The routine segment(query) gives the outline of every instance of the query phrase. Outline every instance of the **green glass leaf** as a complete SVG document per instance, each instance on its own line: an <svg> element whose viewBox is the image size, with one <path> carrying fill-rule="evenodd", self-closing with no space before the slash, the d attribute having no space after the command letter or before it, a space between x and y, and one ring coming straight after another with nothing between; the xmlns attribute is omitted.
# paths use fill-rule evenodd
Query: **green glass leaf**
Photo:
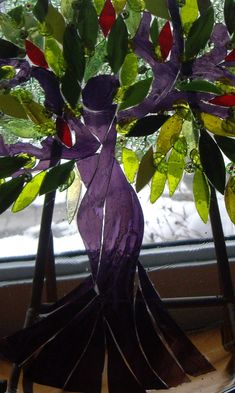
<svg viewBox="0 0 235 393"><path fill-rule="evenodd" d="M212 6L207 9L205 13L200 16L193 24L190 29L188 35L185 45L185 58L188 60L196 56L200 50L204 49L210 37L214 24L214 11Z"/></svg>
<svg viewBox="0 0 235 393"><path fill-rule="evenodd" d="M146 153L143 157L140 163L139 168L137 175L136 182L136 191L138 192L146 186L149 182L153 176L156 170L154 163L153 148L151 147Z"/></svg>
<svg viewBox="0 0 235 393"><path fill-rule="evenodd" d="M10 207L15 200L16 200L22 189L25 181L25 176L19 176L17 177L12 179L8 181L1 184L0 187L0 214L1 214Z"/></svg>
<svg viewBox="0 0 235 393"><path fill-rule="evenodd" d="M42 124L48 122L48 117L46 114L44 106L32 100L26 101L23 100L22 103L27 114L30 119L36 124Z"/></svg>
<svg viewBox="0 0 235 393"><path fill-rule="evenodd" d="M75 174L74 171L75 170L71 171L65 183L64 183L60 186L59 187L59 191L62 192L68 189L72 184L75 178Z"/></svg>
<svg viewBox="0 0 235 393"><path fill-rule="evenodd" d="M72 4L74 0L61 0L60 5L62 15L67 19L67 20L72 21L74 12L72 5Z"/></svg>
<svg viewBox="0 0 235 393"><path fill-rule="evenodd" d="M24 209L28 206L35 200L39 193L40 188L46 173L44 170L43 172L41 172L35 176L26 184L16 200L15 201L12 208L12 212L16 213Z"/></svg>
<svg viewBox="0 0 235 393"><path fill-rule="evenodd" d="M205 13L207 9L211 6L211 0L197 0L199 11L201 15Z"/></svg>
<svg viewBox="0 0 235 393"><path fill-rule="evenodd" d="M21 48L17 46L11 42L4 39L0 38L0 58L3 59L11 58L24 57L25 55L25 51Z"/></svg>
<svg viewBox="0 0 235 393"><path fill-rule="evenodd" d="M133 52L126 55L124 62L121 69L120 77L122 85L126 86L130 86L133 82L134 83L138 74L138 60L136 55Z"/></svg>
<svg viewBox="0 0 235 393"><path fill-rule="evenodd" d="M125 9L128 14L128 16L125 20L126 25L129 33L130 38L133 38L135 35L138 29L141 19L141 13L137 11L135 11L131 8L130 7L128 3L127 4Z"/></svg>
<svg viewBox="0 0 235 393"><path fill-rule="evenodd" d="M228 181L225 190L225 203L226 209L230 218L234 225L235 223L235 177L231 176Z"/></svg>
<svg viewBox="0 0 235 393"><path fill-rule="evenodd" d="M0 97L0 110L5 114L14 117L18 118L27 119L27 114L23 106L20 102L15 96L8 94L1 94Z"/></svg>
<svg viewBox="0 0 235 393"><path fill-rule="evenodd" d="M37 138L41 136L39 131L33 122L29 120L19 119L6 120L0 119L0 125L4 130L6 132L10 135L16 135L17 137L24 138Z"/></svg>
<svg viewBox="0 0 235 393"><path fill-rule="evenodd" d="M183 123L183 119L177 114L175 114L166 121L164 123L161 128L160 132L157 139L157 151L161 152L162 154L166 154L170 149L173 145L178 137L182 129Z"/></svg>
<svg viewBox="0 0 235 393"><path fill-rule="evenodd" d="M73 183L70 186L67 190L66 199L67 215L68 223L70 224L73 220L78 209L81 198L82 185L81 178L76 166L75 166L73 171L75 175Z"/></svg>
<svg viewBox="0 0 235 393"><path fill-rule="evenodd" d="M202 130L199 141L199 146L200 158L203 169L207 177L211 183L220 193L224 194L225 184L225 177L226 171L223 157L216 143L210 135L206 131Z"/></svg>
<svg viewBox="0 0 235 393"><path fill-rule="evenodd" d="M216 136L214 137L219 147L223 152L231 161L235 162L235 141L234 139L220 136Z"/></svg>
<svg viewBox="0 0 235 393"><path fill-rule="evenodd" d="M169 195L172 196L176 190L182 178L184 172L185 164L185 159L187 152L187 146L185 138L180 138L174 145L174 146L170 154L168 161L168 170L167 174L169 190Z"/></svg>
<svg viewBox="0 0 235 393"><path fill-rule="evenodd" d="M45 40L45 52L44 50L45 57L47 62L50 67L59 78L61 77L64 71L65 65L65 64L61 48L58 44L56 40L50 37L46 37Z"/></svg>
<svg viewBox="0 0 235 393"><path fill-rule="evenodd" d="M37 19L42 23L45 19L48 12L48 0L38 0L36 4L33 9L33 12Z"/></svg>
<svg viewBox="0 0 235 393"><path fill-rule="evenodd" d="M210 203L210 188L207 180L204 174L200 169L196 169L194 176L193 183L193 192L195 205L198 213L204 223L207 223L209 215Z"/></svg>
<svg viewBox="0 0 235 393"><path fill-rule="evenodd" d="M115 74L118 72L122 65L126 56L128 48L128 32L125 24L121 16L119 15L114 24L109 34L107 46L107 52L108 60L112 70Z"/></svg>
<svg viewBox="0 0 235 393"><path fill-rule="evenodd" d="M139 161L137 156L135 152L130 149L126 148L123 148L122 153L122 161L125 174L130 183L133 183L135 179L136 174L138 170L139 165Z"/></svg>
<svg viewBox="0 0 235 393"><path fill-rule="evenodd" d="M126 4L127 0L112 0L113 5L116 12L118 15L123 10Z"/></svg>
<svg viewBox="0 0 235 393"><path fill-rule="evenodd" d="M85 47L89 49L90 51L94 50L94 48L96 44L98 32L99 27L97 14L95 9L91 1L92 0L84 0L82 4L79 9L79 12L77 21L77 25L81 39L83 40Z"/></svg>
<svg viewBox="0 0 235 393"><path fill-rule="evenodd" d="M220 95L221 95L221 90L214 84L210 82L202 80L194 80L190 82L181 82L177 87L178 89L182 91L205 92L214 93Z"/></svg>
<svg viewBox="0 0 235 393"><path fill-rule="evenodd" d="M61 84L62 82L61 88L63 95L67 101L73 108L76 107L81 91L81 88L79 84L72 74L69 70L66 70L65 74L64 75L61 79Z"/></svg>
<svg viewBox="0 0 235 393"><path fill-rule="evenodd" d="M17 45L21 46L22 44L22 40L20 36L20 32L21 30L17 25L15 21L7 14L3 13L0 13L0 29L4 37L8 40Z"/></svg>
<svg viewBox="0 0 235 393"><path fill-rule="evenodd" d="M235 0L225 0L224 5L224 16L226 25L230 34L232 35L235 31L235 16L234 18L235 12Z"/></svg>
<svg viewBox="0 0 235 393"><path fill-rule="evenodd" d="M170 19L170 16L167 5L167 1L165 0L145 0L146 9L152 13L153 15L166 19Z"/></svg>
<svg viewBox="0 0 235 393"><path fill-rule="evenodd" d="M0 157L0 176L1 180L3 178L9 177L15 173L18 170L23 167L30 161L29 158L20 156L17 156L13 157Z"/></svg>
<svg viewBox="0 0 235 393"><path fill-rule="evenodd" d="M100 15L100 13L101 13L105 3L105 0L94 0L94 5L96 9L97 14Z"/></svg>
<svg viewBox="0 0 235 393"><path fill-rule="evenodd" d="M152 25L151 23L150 34L151 40L153 44L156 44L159 36L159 28L158 19L155 17L153 20Z"/></svg>
<svg viewBox="0 0 235 393"><path fill-rule="evenodd" d="M152 78L146 78L148 79L141 80L132 85L125 91L123 101L121 104L119 109L122 110L136 105L140 103L147 95L149 91L152 82Z"/></svg>
<svg viewBox="0 0 235 393"><path fill-rule="evenodd" d="M104 38L96 47L93 56L89 57L87 61L84 78L84 79L86 83L89 79L97 74L102 66L105 62L106 61L107 49L107 42Z"/></svg>
<svg viewBox="0 0 235 393"><path fill-rule="evenodd" d="M167 115L150 115L138 120L130 129L130 130L127 135L127 137L141 137L150 135L157 131L165 122L170 117Z"/></svg>
<svg viewBox="0 0 235 393"><path fill-rule="evenodd" d="M46 27L51 35L60 43L62 44L63 42L63 38L65 30L65 21L62 15L58 10L58 9L49 4L48 11L45 20Z"/></svg>
<svg viewBox="0 0 235 393"><path fill-rule="evenodd" d="M127 0L128 2L129 7L135 11L140 12L144 10L145 5L145 1L143 0Z"/></svg>
<svg viewBox="0 0 235 393"><path fill-rule="evenodd" d="M156 170L154 174L151 182L150 201L152 203L154 203L162 194L164 190L167 178L167 176L165 172L161 172L157 170Z"/></svg>
<svg viewBox="0 0 235 393"><path fill-rule="evenodd" d="M76 28L72 25L68 25L65 30L63 44L63 54L69 70L80 82L83 78L85 67L85 63L84 50L82 41L77 32Z"/></svg>
<svg viewBox="0 0 235 393"><path fill-rule="evenodd" d="M54 167L47 172L44 178L40 188L39 195L45 194L55 190L62 185L67 181L70 174L74 167L74 161L72 160L70 161L65 163Z"/></svg>
<svg viewBox="0 0 235 393"><path fill-rule="evenodd" d="M184 5L181 9L181 18L183 27L185 32L188 33L194 21L197 19L199 11L198 8L197 0L186 0Z"/></svg>
<svg viewBox="0 0 235 393"><path fill-rule="evenodd" d="M17 26L21 27L23 26L24 18L24 9L22 5L18 6L9 11L8 14L14 21L17 25Z"/></svg>
<svg viewBox="0 0 235 393"><path fill-rule="evenodd" d="M10 79L14 78L14 77L16 74L15 68L12 66L3 66L1 67L0 68L0 77L1 81L3 79Z"/></svg>

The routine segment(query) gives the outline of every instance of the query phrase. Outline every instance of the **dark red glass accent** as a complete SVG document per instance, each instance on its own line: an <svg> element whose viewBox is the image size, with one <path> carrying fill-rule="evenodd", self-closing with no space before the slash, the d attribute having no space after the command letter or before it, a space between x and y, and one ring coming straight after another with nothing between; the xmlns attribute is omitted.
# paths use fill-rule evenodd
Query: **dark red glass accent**
<svg viewBox="0 0 235 393"><path fill-rule="evenodd" d="M60 140L65 146L69 147L69 148L73 146L72 137L70 129L67 123L63 118L59 117L57 117L56 122L56 126L57 134Z"/></svg>
<svg viewBox="0 0 235 393"><path fill-rule="evenodd" d="M226 56L225 61L226 61L230 62L235 61L235 49L234 49Z"/></svg>
<svg viewBox="0 0 235 393"><path fill-rule="evenodd" d="M111 0L106 0L102 11L99 18L99 23L105 37L107 36L112 27L115 22L116 18L116 15L115 10L112 4Z"/></svg>
<svg viewBox="0 0 235 393"><path fill-rule="evenodd" d="M39 67L48 68L48 65L43 52L42 51L42 50L30 41L29 40L25 40L25 44L26 52L29 58L33 64L39 66Z"/></svg>
<svg viewBox="0 0 235 393"><path fill-rule="evenodd" d="M218 105L228 107L235 106L235 95L221 95L216 97L211 100L210 99L210 103L215 104L213 105Z"/></svg>
<svg viewBox="0 0 235 393"><path fill-rule="evenodd" d="M163 60L165 60L168 56L172 47L173 43L173 37L171 29L170 23L171 22L167 21L160 32L158 39L158 43L160 47L161 53Z"/></svg>

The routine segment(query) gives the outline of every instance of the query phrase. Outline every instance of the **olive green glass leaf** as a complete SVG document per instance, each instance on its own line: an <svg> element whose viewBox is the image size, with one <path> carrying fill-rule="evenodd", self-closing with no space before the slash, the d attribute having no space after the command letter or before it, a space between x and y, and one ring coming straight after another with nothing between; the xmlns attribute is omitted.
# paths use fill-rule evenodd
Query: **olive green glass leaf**
<svg viewBox="0 0 235 393"><path fill-rule="evenodd" d="M13 157L0 157L0 176L1 180L3 178L9 177L13 174L18 170L26 165L30 160L28 157L20 156L17 156Z"/></svg>
<svg viewBox="0 0 235 393"><path fill-rule="evenodd" d="M224 16L226 25L230 34L232 35L235 31L235 16L234 18L235 12L235 0L225 0L224 5Z"/></svg>
<svg viewBox="0 0 235 393"><path fill-rule="evenodd" d="M151 185L150 198L150 202L153 203L161 196L164 190L167 178L167 174L158 170L156 170L152 178Z"/></svg>
<svg viewBox="0 0 235 393"><path fill-rule="evenodd" d="M97 14L95 9L91 1L92 0L84 0L79 9L79 11L77 21L77 25L80 37L81 37L86 48L87 48L91 51L93 51L96 44L98 32L99 27Z"/></svg>
<svg viewBox="0 0 235 393"><path fill-rule="evenodd" d="M15 201L12 208L12 212L16 213L24 209L28 206L35 200L39 193L40 188L46 173L45 171L39 173L35 176L27 183L26 184L16 200Z"/></svg>
<svg viewBox="0 0 235 393"><path fill-rule="evenodd" d="M133 183L135 179L136 174L138 170L139 165L139 161L137 156L135 152L132 150L127 148L123 148L122 153L122 161L125 174L130 183Z"/></svg>
<svg viewBox="0 0 235 393"><path fill-rule="evenodd" d="M74 167L74 161L72 160L70 161L65 163L54 167L47 172L44 178L40 188L39 195L45 194L55 190L62 185L67 181L70 175L70 174Z"/></svg>
<svg viewBox="0 0 235 393"><path fill-rule="evenodd" d="M226 209L230 218L234 225L235 223L235 177L231 176L228 181L225 190L225 203Z"/></svg>
<svg viewBox="0 0 235 393"><path fill-rule="evenodd" d="M197 0L186 0L184 5L181 9L181 17L182 23L185 33L188 33L189 29L190 31L191 26L196 19L197 19L199 11L198 8Z"/></svg>
<svg viewBox="0 0 235 393"><path fill-rule="evenodd" d="M223 157L221 152L216 143L213 139L206 131L202 130L199 141L199 146L200 158L203 169L207 177L211 183L220 193L224 194L225 182L225 177L226 171Z"/></svg>
<svg viewBox="0 0 235 393"><path fill-rule="evenodd" d="M11 9L8 13L8 14L18 27L23 27L24 19L24 7L21 5Z"/></svg>
<svg viewBox="0 0 235 393"><path fill-rule="evenodd" d="M61 48L55 39L51 37L46 37L45 40L45 48L44 52L47 63L57 76L60 78L63 74L65 68L65 64Z"/></svg>
<svg viewBox="0 0 235 393"><path fill-rule="evenodd" d="M136 105L140 103L147 95L149 91L152 82L152 78L146 78L148 79L141 80L130 86L125 92L122 103L121 104L119 109L122 110Z"/></svg>
<svg viewBox="0 0 235 393"><path fill-rule="evenodd" d="M81 178L76 166L75 166L73 172L75 176L73 182L67 190L66 197L67 215L68 223L70 224L73 220L78 209L81 198L82 185Z"/></svg>
<svg viewBox="0 0 235 393"><path fill-rule="evenodd" d="M235 162L235 141L234 139L220 136L216 136L214 137L219 147L223 152L231 161Z"/></svg>
<svg viewBox="0 0 235 393"><path fill-rule="evenodd" d="M213 93L216 94L220 95L221 94L221 90L214 84L210 82L202 80L194 80L190 82L183 82L181 83L177 86L179 90L184 91L203 92Z"/></svg>
<svg viewBox="0 0 235 393"><path fill-rule="evenodd" d="M15 200L16 200L22 189L25 181L25 176L19 176L17 177L12 179L8 181L1 184L0 187L0 214L1 214L10 207Z"/></svg>
<svg viewBox="0 0 235 393"><path fill-rule="evenodd" d="M132 52L128 54L127 54L125 58L124 62L121 69L120 77L122 85L127 86L129 86L134 83L138 74L138 60L136 55Z"/></svg>
<svg viewBox="0 0 235 393"><path fill-rule="evenodd" d="M21 45L22 41L20 34L21 29L17 26L16 22L8 15L3 13L0 13L0 29L5 38L13 43L17 45ZM18 48L16 51L18 52Z"/></svg>
<svg viewBox="0 0 235 393"><path fill-rule="evenodd" d="M116 12L118 15L123 10L127 2L127 0L112 0L113 5Z"/></svg>
<svg viewBox="0 0 235 393"><path fill-rule="evenodd" d="M6 115L22 119L27 119L28 117L26 112L23 106L18 99L14 96L10 94L0 94L0 110Z"/></svg>
<svg viewBox="0 0 235 393"><path fill-rule="evenodd" d="M146 186L149 182L153 176L156 170L154 163L153 149L151 146L150 148L143 157L140 163L139 168L137 175L136 182L136 191L138 192Z"/></svg>
<svg viewBox="0 0 235 393"><path fill-rule="evenodd" d="M63 95L68 102L73 108L76 107L80 95L81 89L81 88L79 84L76 79L77 78L74 78L72 73L67 69L64 75L61 79L61 88Z"/></svg>
<svg viewBox="0 0 235 393"><path fill-rule="evenodd" d="M202 112L200 115L200 117L202 121L205 128L212 133L216 135L225 136L230 137L235 136L235 122L223 120L218 117L217 116Z"/></svg>
<svg viewBox="0 0 235 393"><path fill-rule="evenodd" d="M156 44L157 42L157 40L159 36L159 28L158 19L155 17L153 20L152 25L151 23L150 34L151 40L153 44Z"/></svg>
<svg viewBox="0 0 235 393"><path fill-rule="evenodd" d="M207 9L205 13L200 16L193 24L190 29L188 35L185 45L185 58L188 60L196 56L200 50L204 49L210 37L214 24L214 11L212 6Z"/></svg>
<svg viewBox="0 0 235 393"><path fill-rule="evenodd" d="M63 42L63 37L65 30L65 21L62 15L58 10L58 9L54 7L50 4L48 8L48 12L46 16L45 21L46 27L50 35L52 35L58 42L62 44Z"/></svg>
<svg viewBox="0 0 235 393"><path fill-rule="evenodd" d="M128 32L125 24L120 14L114 24L109 34L107 46L107 54L109 63L114 74L118 72L122 65L126 56L128 48Z"/></svg>
<svg viewBox="0 0 235 393"><path fill-rule="evenodd" d="M193 190L194 200L197 211L199 215L205 224L208 221L210 205L210 188L207 180L204 174L200 169L196 169L194 176L193 183Z"/></svg>
<svg viewBox="0 0 235 393"><path fill-rule="evenodd" d="M67 19L67 20L72 21L73 16L74 12L74 8L73 10L72 4L74 0L61 0L60 5L62 15Z"/></svg>
<svg viewBox="0 0 235 393"><path fill-rule="evenodd" d="M85 61L83 43L77 32L76 28L71 24L66 27L64 35L63 44L63 52L66 63L69 70L77 80L81 81L83 77L85 68Z"/></svg>
<svg viewBox="0 0 235 393"><path fill-rule="evenodd" d="M169 192L170 196L172 196L176 190L182 178L184 172L185 164L185 159L187 152L187 146L185 138L180 138L174 145L174 146L170 154L168 161L168 167L167 176L168 180Z"/></svg>
<svg viewBox="0 0 235 393"><path fill-rule="evenodd" d="M152 13L153 15L166 19L170 19L170 17L167 5L167 0L145 0L146 9Z"/></svg>
<svg viewBox="0 0 235 393"><path fill-rule="evenodd" d="M94 0L94 4L97 14L100 15L100 13L101 13L105 3L105 0Z"/></svg>
<svg viewBox="0 0 235 393"><path fill-rule="evenodd" d="M45 19L48 12L48 0L38 0L33 9L33 12L37 19L42 23Z"/></svg>
<svg viewBox="0 0 235 393"><path fill-rule="evenodd" d="M167 120L162 126L157 140L157 151L161 152L162 154L166 154L170 149L173 145L178 137L182 129L183 123L183 119L177 114L175 114Z"/></svg>
<svg viewBox="0 0 235 393"><path fill-rule="evenodd" d="M129 7L135 11L138 12L144 11L143 10L145 6L145 0L127 0L128 2Z"/></svg>
<svg viewBox="0 0 235 393"><path fill-rule="evenodd" d="M129 5L129 3L127 3L125 10L128 16L125 20L126 25L131 39L132 38L135 36L135 35L138 29L141 19L141 13L132 9Z"/></svg>

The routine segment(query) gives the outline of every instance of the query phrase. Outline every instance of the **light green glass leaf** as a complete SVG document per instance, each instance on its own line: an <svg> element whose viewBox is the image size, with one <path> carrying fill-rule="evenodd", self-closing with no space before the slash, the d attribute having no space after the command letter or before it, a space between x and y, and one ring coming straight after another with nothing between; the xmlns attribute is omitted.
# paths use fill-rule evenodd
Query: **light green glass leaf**
<svg viewBox="0 0 235 393"><path fill-rule="evenodd" d="M66 19L68 20L72 20L73 16L73 12L72 4L74 0L61 0L60 4L61 12Z"/></svg>
<svg viewBox="0 0 235 393"><path fill-rule="evenodd" d="M134 53L130 53L126 55L124 62L121 69L121 73L120 76L122 85L127 86L128 86L135 82L136 78L138 74L138 61L137 57Z"/></svg>
<svg viewBox="0 0 235 393"><path fill-rule="evenodd" d="M153 203L161 196L164 190L166 182L167 176L165 172L161 172L157 170L156 171L152 179L151 183L150 202Z"/></svg>
<svg viewBox="0 0 235 393"><path fill-rule="evenodd" d="M48 11L47 15L45 19L45 23L48 31L58 42L62 44L63 42L63 37L65 29L65 21L61 13L54 7L53 7L50 3L48 7Z"/></svg>
<svg viewBox="0 0 235 393"><path fill-rule="evenodd" d="M150 148L145 154L142 158L141 162L140 163L136 181L136 191L138 192L146 186L149 182L153 176L156 170L156 168L154 164L154 158L152 145Z"/></svg>
<svg viewBox="0 0 235 393"><path fill-rule="evenodd" d="M46 114L45 109L43 106L36 102L32 100L27 102L22 102L23 105L26 112L28 116L35 124L39 124L40 125L49 121L48 117Z"/></svg>
<svg viewBox="0 0 235 393"><path fill-rule="evenodd" d="M112 0L113 5L116 12L118 15L123 10L126 4L127 0Z"/></svg>
<svg viewBox="0 0 235 393"><path fill-rule="evenodd" d="M125 174L130 183L133 183L135 179L135 177L139 167L139 161L137 156L135 152L130 149L126 148L123 148L122 153L122 160Z"/></svg>
<svg viewBox="0 0 235 393"><path fill-rule="evenodd" d="M46 37L45 40L45 52L44 50L45 57L47 62L50 67L59 78L62 76L65 68L65 64L63 56L62 51L56 40L50 37Z"/></svg>
<svg viewBox="0 0 235 393"><path fill-rule="evenodd" d="M165 19L170 19L170 17L167 5L167 0L145 0L146 8L146 9L152 13L152 14Z"/></svg>
<svg viewBox="0 0 235 393"><path fill-rule="evenodd" d="M88 59L86 65L84 79L86 83L89 79L97 74L101 67L105 62L106 54L107 56L107 51L106 47L108 42L104 39L96 46L95 51L93 56Z"/></svg>
<svg viewBox="0 0 235 393"><path fill-rule="evenodd" d="M135 11L139 12L143 11L143 10L145 6L145 1L143 0L128 0L128 4L132 10L133 9Z"/></svg>
<svg viewBox="0 0 235 393"><path fill-rule="evenodd" d="M0 29L6 39L18 45L18 44L22 43L22 40L20 36L20 28L18 28L14 20L7 15L8 14L0 13Z"/></svg>
<svg viewBox="0 0 235 393"><path fill-rule="evenodd" d="M37 128L34 123L33 123L29 120L20 119L4 120L0 119L0 127L6 132L17 136L21 138L36 138L40 136L40 134Z"/></svg>
<svg viewBox="0 0 235 393"><path fill-rule="evenodd" d="M161 128L157 141L157 150L161 152L162 154L166 154L170 149L173 145L178 137L182 129L183 123L183 119L177 114L175 114L167 120L163 125Z"/></svg>
<svg viewBox="0 0 235 393"><path fill-rule="evenodd" d="M234 137L235 135L235 121L231 120L223 120L218 117L217 116L202 112L200 116L205 128L212 133L218 135L230 137Z"/></svg>
<svg viewBox="0 0 235 393"><path fill-rule="evenodd" d="M15 96L8 94L1 94L0 97L0 110L5 114L14 117L24 119L28 119L27 114L23 106L20 102Z"/></svg>
<svg viewBox="0 0 235 393"><path fill-rule="evenodd" d="M68 223L70 224L73 220L78 209L81 198L82 184L80 174L76 166L75 166L73 172L75 176L73 182L67 190L66 201L67 211L67 215Z"/></svg>
<svg viewBox="0 0 235 393"><path fill-rule="evenodd" d="M197 0L185 0L185 4L184 5L181 9L181 18L183 27L185 32L188 33L189 30L194 21L197 19L199 11L198 8Z"/></svg>
<svg viewBox="0 0 235 393"><path fill-rule="evenodd" d="M92 0L94 1L94 5L96 9L98 15L100 15L101 12L104 6L105 0Z"/></svg>
<svg viewBox="0 0 235 393"><path fill-rule="evenodd" d="M12 212L16 213L24 209L32 203L36 198L38 196L41 185L46 173L44 170L32 178L25 186L16 200L12 208Z"/></svg>
<svg viewBox="0 0 235 393"><path fill-rule="evenodd" d="M194 176L193 183L193 192L195 205L198 213L204 223L207 223L209 215L210 201L210 190L208 182L204 174L200 169L196 169Z"/></svg>
<svg viewBox="0 0 235 393"><path fill-rule="evenodd" d="M127 4L125 10L127 11L128 15L128 16L125 20L126 26L127 26L130 37L131 38L133 38L135 35L138 29L141 19L141 13L137 11L135 11L130 7L128 3Z"/></svg>
<svg viewBox="0 0 235 393"><path fill-rule="evenodd" d="M185 162L185 155L180 153L173 148L169 157L168 162L168 171L167 175L168 181L169 191L169 195L172 196L176 190L182 178L184 172Z"/></svg>
<svg viewBox="0 0 235 393"><path fill-rule="evenodd" d="M182 134L185 138L187 142L188 150L190 151L194 149L198 146L198 141L199 137L198 135L198 131L194 129L192 122L193 121L186 121L188 120L184 121L182 128Z"/></svg>
<svg viewBox="0 0 235 393"><path fill-rule="evenodd" d="M234 225L235 223L235 177L231 176L228 181L225 190L225 203L226 209L230 218Z"/></svg>

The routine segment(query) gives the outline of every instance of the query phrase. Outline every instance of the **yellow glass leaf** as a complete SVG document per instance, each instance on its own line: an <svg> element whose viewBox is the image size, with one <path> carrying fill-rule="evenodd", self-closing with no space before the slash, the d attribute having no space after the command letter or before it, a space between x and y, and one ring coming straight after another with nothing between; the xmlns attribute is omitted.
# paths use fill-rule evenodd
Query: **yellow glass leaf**
<svg viewBox="0 0 235 393"><path fill-rule="evenodd" d="M122 11L126 4L127 0L112 0L113 5L116 12L118 14Z"/></svg>
<svg viewBox="0 0 235 393"><path fill-rule="evenodd" d="M150 202L153 203L161 196L164 190L167 177L166 173L165 172L161 172L157 170L156 171L152 179L151 184L150 198Z"/></svg>
<svg viewBox="0 0 235 393"><path fill-rule="evenodd" d="M229 179L225 189L225 203L226 209L230 218L234 225L235 223L235 177L232 177L232 175Z"/></svg>
<svg viewBox="0 0 235 393"><path fill-rule="evenodd" d="M136 78L138 74L138 61L137 57L134 53L130 53L126 55L124 62L122 66L120 76L122 85L127 86L128 86L135 82Z"/></svg>
<svg viewBox="0 0 235 393"><path fill-rule="evenodd" d="M163 125L161 128L157 141L157 150L164 154L166 154L170 149L171 148L178 137L182 129L183 123L183 119L177 114L175 114L167 120Z"/></svg>
<svg viewBox="0 0 235 393"><path fill-rule="evenodd" d="M231 120L223 120L218 117L217 116L202 112L201 115L201 119L203 123L205 128L212 133L217 135L235 137L235 122Z"/></svg>
<svg viewBox="0 0 235 393"><path fill-rule="evenodd" d="M124 171L126 176L130 183L133 183L135 179L135 177L139 167L139 161L137 156L135 152L130 149L126 148L123 148L122 153L122 159Z"/></svg>
<svg viewBox="0 0 235 393"><path fill-rule="evenodd" d="M183 28L184 26L184 30L187 34L189 31L191 26L198 16L198 9L197 0L186 0L184 5L181 9L181 17Z"/></svg>
<svg viewBox="0 0 235 393"><path fill-rule="evenodd" d="M209 215L210 201L210 190L208 182L204 174L200 169L196 169L194 176L193 183L193 192L195 204L198 213L204 223L207 223Z"/></svg>
<svg viewBox="0 0 235 393"><path fill-rule="evenodd" d="M182 178L184 172L185 162L185 155L180 153L173 148L170 155L168 162L168 170L167 174L169 190L169 195L172 196L177 188Z"/></svg>
<svg viewBox="0 0 235 393"><path fill-rule="evenodd" d="M50 37L46 37L45 40L45 52L44 50L46 60L48 64L50 67L59 78L62 77L65 67L64 59L62 53L62 51L59 45L56 40Z"/></svg>
<svg viewBox="0 0 235 393"><path fill-rule="evenodd" d="M80 174L76 166L75 165L73 172L75 176L73 181L69 188L67 190L66 199L67 211L67 215L68 223L70 224L73 220L78 209L81 199L82 184Z"/></svg>
<svg viewBox="0 0 235 393"><path fill-rule="evenodd" d="M33 202L36 198L38 194L43 180L46 174L46 170L38 174L31 179L25 186L20 194L14 203L12 210L14 212L18 212L24 209Z"/></svg>

